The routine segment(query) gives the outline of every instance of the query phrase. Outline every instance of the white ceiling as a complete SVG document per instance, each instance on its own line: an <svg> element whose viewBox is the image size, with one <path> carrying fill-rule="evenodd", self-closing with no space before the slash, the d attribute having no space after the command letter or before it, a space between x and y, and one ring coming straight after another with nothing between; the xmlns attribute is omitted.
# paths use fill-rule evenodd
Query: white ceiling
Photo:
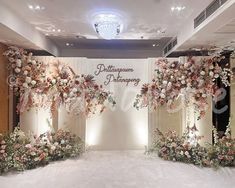
<svg viewBox="0 0 235 188"><path fill-rule="evenodd" d="M91 15L99 11L113 11L122 15L124 23L124 28L123 32L120 36L120 39L140 39L142 35L146 39L158 39L162 37L169 37L176 36L184 24L189 20L197 16L212 0L0 0L0 3L4 3L6 5L26 21L45 34L47 33L59 37L57 38L66 37L74 37L78 35L84 36L89 39L97 38L97 35L92 27ZM33 11L28 8L28 5L39 5L45 7L45 10L39 11ZM172 6L184 6L187 8L179 13L170 11ZM157 34L158 29L167 31L163 34ZM52 32L53 29L61 29L61 32Z"/></svg>

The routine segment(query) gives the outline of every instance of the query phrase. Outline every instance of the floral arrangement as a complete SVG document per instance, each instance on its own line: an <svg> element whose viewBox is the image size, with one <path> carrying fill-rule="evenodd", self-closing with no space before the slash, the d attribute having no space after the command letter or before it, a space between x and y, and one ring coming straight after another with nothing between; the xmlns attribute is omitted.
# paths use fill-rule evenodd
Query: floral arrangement
<svg viewBox="0 0 235 188"><path fill-rule="evenodd" d="M49 108L53 115L59 106L63 104L69 112L80 113L84 113L87 115L96 113L98 108L102 113L108 103L115 106L115 102L110 92L105 91L102 86L97 85L94 80L93 76L87 75L76 75L72 69L72 68L62 63L58 62L48 64L44 62L37 61L33 54L29 53L22 49L15 47L11 47L3 54L9 59L9 66L10 76L8 81L10 86L16 95L20 95L20 101L18 105L18 112L23 112L30 109L32 107L38 107Z"/></svg>
<svg viewBox="0 0 235 188"><path fill-rule="evenodd" d="M182 63L177 61L171 62L166 59L160 59L156 62L156 66L155 75L151 83L144 84L141 90L140 94L137 95L134 105L137 109L148 107L152 110L156 110L160 106L166 105L169 111L175 108L175 101L181 96L185 105L193 104L196 108L195 109L200 113L199 118L204 115L208 105L207 101L207 97L210 96L214 97L218 88L217 87L214 81L219 78L225 86L230 86L229 79L232 75L232 71L227 68L222 69L217 63L222 59L219 57L207 58L203 58L199 61L195 61L192 57L189 57L186 63Z"/></svg>
<svg viewBox="0 0 235 188"><path fill-rule="evenodd" d="M203 167L212 167L217 168L221 166L223 167L228 166L235 166L235 139L231 139L231 135L229 132L230 128L228 126L226 133L222 138L218 139L218 135L217 132L213 134L217 134L215 143L206 147L200 146L199 141L202 137L197 135L197 130L195 126L191 128L188 127L184 133L182 137L178 136L174 131L170 131L165 134L156 129L155 136L156 136L151 152L157 152L159 157L163 158L164 160L175 161L197 165Z"/></svg>
<svg viewBox="0 0 235 188"><path fill-rule="evenodd" d="M79 156L83 151L83 143L80 138L66 131L60 130L54 133L48 132L39 136L38 138L30 139L30 136L26 136L20 129L16 128L12 134L6 135L0 135L0 174L5 173L11 171L20 171L28 169L32 169L37 167L46 165L51 161L59 160Z"/></svg>

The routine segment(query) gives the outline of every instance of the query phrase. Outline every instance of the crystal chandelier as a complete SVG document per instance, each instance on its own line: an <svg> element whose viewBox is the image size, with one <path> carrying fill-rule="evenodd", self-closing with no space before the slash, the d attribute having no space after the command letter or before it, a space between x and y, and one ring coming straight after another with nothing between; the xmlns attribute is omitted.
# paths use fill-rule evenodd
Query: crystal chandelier
<svg viewBox="0 0 235 188"><path fill-rule="evenodd" d="M119 16L115 14L107 13L103 13L95 15L94 20L94 28L95 30L102 38L107 40L114 39L119 35L123 27L122 21L121 20Z"/></svg>

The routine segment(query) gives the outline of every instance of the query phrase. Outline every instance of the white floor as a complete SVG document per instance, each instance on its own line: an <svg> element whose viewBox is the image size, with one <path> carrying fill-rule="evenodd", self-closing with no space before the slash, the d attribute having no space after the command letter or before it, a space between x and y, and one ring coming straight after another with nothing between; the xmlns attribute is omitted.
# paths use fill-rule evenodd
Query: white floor
<svg viewBox="0 0 235 188"><path fill-rule="evenodd" d="M215 171L212 169L203 168L203 169L190 165L183 164L164 161L158 158L146 156L141 151L94 151L84 154L80 159L72 160L68 160L51 164L45 167L27 171L17 174L10 174L6 176L0 176L0 187L3 188L188 188L186 187L193 188L235 188L235 169L225 168Z"/></svg>

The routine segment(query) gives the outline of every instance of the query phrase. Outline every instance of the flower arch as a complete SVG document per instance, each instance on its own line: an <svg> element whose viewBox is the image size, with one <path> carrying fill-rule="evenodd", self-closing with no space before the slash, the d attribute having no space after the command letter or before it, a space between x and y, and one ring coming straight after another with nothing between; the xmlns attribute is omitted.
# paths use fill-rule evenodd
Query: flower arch
<svg viewBox="0 0 235 188"><path fill-rule="evenodd" d="M23 49L11 46L4 54L7 58L9 62L8 68L10 73L8 80L10 87L16 95L20 95L20 100L17 107L19 114L33 107L49 108L53 115L56 110L63 104L68 112L77 114L80 113L84 113L87 115L96 113L98 110L101 114L107 105L107 104L116 105L111 93L103 89L103 85L97 85L92 75L77 75L70 66L60 62L48 63L36 60L32 53L29 53Z"/></svg>

